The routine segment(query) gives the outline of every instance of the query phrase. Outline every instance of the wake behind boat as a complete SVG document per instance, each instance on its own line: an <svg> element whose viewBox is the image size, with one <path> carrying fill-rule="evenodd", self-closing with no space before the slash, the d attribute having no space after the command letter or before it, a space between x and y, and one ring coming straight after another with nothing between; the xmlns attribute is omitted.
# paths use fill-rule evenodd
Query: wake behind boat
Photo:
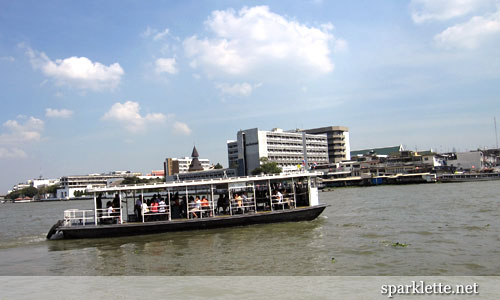
<svg viewBox="0 0 500 300"><path fill-rule="evenodd" d="M94 196L94 208L86 210L71 209L64 211L64 218L56 223L49 231L47 238L61 237L66 239L77 238L98 238L160 233L175 231L216 228L257 224L313 220L319 216L327 206L319 203L318 191L315 173L295 173L289 174L254 176L154 184L122 186L86 190ZM113 198L104 207L102 201Z"/></svg>

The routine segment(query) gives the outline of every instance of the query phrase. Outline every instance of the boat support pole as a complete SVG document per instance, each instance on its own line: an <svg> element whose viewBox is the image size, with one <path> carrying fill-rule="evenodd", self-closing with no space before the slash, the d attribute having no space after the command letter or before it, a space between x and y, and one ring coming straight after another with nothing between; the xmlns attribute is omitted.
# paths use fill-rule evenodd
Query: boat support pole
<svg viewBox="0 0 500 300"><path fill-rule="evenodd" d="M170 191L167 187L168 206L168 220L171 221L171 198Z"/></svg>
<svg viewBox="0 0 500 300"><path fill-rule="evenodd" d="M120 206L119 205L120 214L120 224L123 224L122 206L122 191L119 191L119 196L120 202L119 200Z"/></svg>
<svg viewBox="0 0 500 300"><path fill-rule="evenodd" d="M143 205L145 202L143 190L141 188L141 199L142 197L141 206L141 210L142 220L143 224L145 222L145 218L144 213L145 213L143 209Z"/></svg>
<svg viewBox="0 0 500 300"><path fill-rule="evenodd" d="M272 198L272 193L271 188L270 179L268 179L268 192L269 196L270 204L271 211L273 211Z"/></svg>
<svg viewBox="0 0 500 300"><path fill-rule="evenodd" d="M97 227L98 221L97 215L96 199L96 194L94 191L93 195L94 201L94 216L95 224Z"/></svg>

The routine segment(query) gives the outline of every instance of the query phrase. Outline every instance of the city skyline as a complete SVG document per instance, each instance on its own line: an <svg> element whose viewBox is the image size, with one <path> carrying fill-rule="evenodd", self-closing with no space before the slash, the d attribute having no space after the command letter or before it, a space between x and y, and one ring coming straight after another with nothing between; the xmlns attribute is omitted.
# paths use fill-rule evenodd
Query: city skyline
<svg viewBox="0 0 500 300"><path fill-rule="evenodd" d="M500 71L500 0L464 1L429 1L425 0L345 3L313 0L288 2L201 1L144 3L137 1L93 1L1 2L0 7L0 72L1 76L0 153L0 195L16 184L42 175L46 178L120 170L147 172L162 168L165 157L188 157L195 144L202 157L227 166L226 140L234 140L239 129L257 128L267 130L277 127L285 129L331 126L348 126L352 150L403 144L410 150L434 149L441 152L495 147L496 140L493 118L500 115L498 102Z"/></svg>

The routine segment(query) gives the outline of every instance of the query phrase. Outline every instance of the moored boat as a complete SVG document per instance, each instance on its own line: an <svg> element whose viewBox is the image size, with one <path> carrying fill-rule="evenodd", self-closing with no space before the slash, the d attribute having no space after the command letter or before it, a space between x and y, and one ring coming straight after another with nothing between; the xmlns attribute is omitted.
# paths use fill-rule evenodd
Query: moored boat
<svg viewBox="0 0 500 300"><path fill-rule="evenodd" d="M95 208L86 210L73 209L64 211L64 218L53 225L47 236L48 239L59 237L67 239L76 238L97 238L147 234L186 230L206 229L267 223L303 221L316 219L327 206L319 203L316 173L295 173L288 174L254 176L140 185L118 186L107 188L88 189L87 192L93 194ZM103 200L107 202L104 208ZM113 201L106 201L112 197Z"/></svg>
<svg viewBox="0 0 500 300"><path fill-rule="evenodd" d="M500 180L500 173L457 173L453 174L443 174L441 175L436 179L440 182L462 182L479 181L483 181Z"/></svg>

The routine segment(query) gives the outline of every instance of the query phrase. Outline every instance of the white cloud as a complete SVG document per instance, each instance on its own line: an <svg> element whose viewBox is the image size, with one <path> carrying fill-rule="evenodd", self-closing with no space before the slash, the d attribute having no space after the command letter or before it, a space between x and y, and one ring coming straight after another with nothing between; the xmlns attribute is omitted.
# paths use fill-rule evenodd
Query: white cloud
<svg viewBox="0 0 500 300"><path fill-rule="evenodd" d="M48 108L46 110L46 115L47 117L56 118L69 118L73 115L73 111L65 109L59 109L61 110L56 109Z"/></svg>
<svg viewBox="0 0 500 300"><path fill-rule="evenodd" d="M412 12L412 18L415 23L421 23L429 21L444 21L469 14L495 1L489 0L412 0L410 5Z"/></svg>
<svg viewBox="0 0 500 300"><path fill-rule="evenodd" d="M173 129L175 134L184 135L189 135L191 134L191 130L186 123L185 123L179 121L175 121L173 125Z"/></svg>
<svg viewBox="0 0 500 300"><path fill-rule="evenodd" d="M27 155L25 151L21 149L17 148L10 148L0 147L0 159L5 158L23 158L27 157Z"/></svg>
<svg viewBox="0 0 500 300"><path fill-rule="evenodd" d="M210 38L201 38L197 36L192 36L184 40L183 44L186 55L192 60L190 64L193 68L202 67L208 75L219 72L231 75L244 75L256 70L271 67L292 67L297 68L301 71L311 71L315 73L329 73L335 68L329 56L333 50L347 47L345 41L335 38L331 32L333 27L330 23L318 27L308 26L269 11L268 6L257 6L252 8L245 7L236 13L234 10L214 11L205 23L214 36Z"/></svg>
<svg viewBox="0 0 500 300"><path fill-rule="evenodd" d="M26 152L21 147L33 142L41 141L41 134L44 128L44 122L41 120L34 117L18 116L19 121L17 120L9 120L3 123L3 127L7 129L9 132L0 134L0 158L23 158L27 156ZM24 119L24 122L20 121Z"/></svg>
<svg viewBox="0 0 500 300"><path fill-rule="evenodd" d="M176 59L174 58L160 58L155 61L155 67L156 65L155 71L158 73L165 73L174 74L178 73L178 69L176 67Z"/></svg>
<svg viewBox="0 0 500 300"><path fill-rule="evenodd" d="M166 29L163 29L165 30L154 35L153 40L156 41L163 39L164 37L168 35L170 31L169 30L167 27Z"/></svg>
<svg viewBox="0 0 500 300"><path fill-rule="evenodd" d="M53 61L43 52L39 53L27 47L26 53L30 59L33 67L42 71L44 75L54 80L59 85L68 85L80 89L97 91L116 88L120 82L124 72L120 65L117 62L107 66L99 62L93 62L89 59L85 57L71 57L63 59L58 59Z"/></svg>
<svg viewBox="0 0 500 300"><path fill-rule="evenodd" d="M127 131L135 133L145 130L149 123L162 123L167 119L166 116L160 113L147 114L146 116L141 116L140 111L140 106L138 102L128 101L124 103L116 103L112 106L108 112L106 112L102 119L107 120L115 121L121 123Z"/></svg>
<svg viewBox="0 0 500 300"><path fill-rule="evenodd" d="M447 48L457 48L474 49L479 47L481 43L491 37L500 33L500 10L495 13L485 16L474 16L468 22L457 24L448 28L434 37L434 38L438 45Z"/></svg>
<svg viewBox="0 0 500 300"><path fill-rule="evenodd" d="M20 142L39 141L41 138L41 132L44 128L44 122L41 120L34 117L30 117L22 124L15 120L8 120L2 125L7 128L11 131L11 134L4 134L0 136L0 142ZM21 116L21 120L25 118Z"/></svg>
<svg viewBox="0 0 500 300"><path fill-rule="evenodd" d="M238 83L231 85L230 85L226 83L216 84L216 88L220 90L223 94L233 96L250 96L253 90L254 89L259 87L263 84L260 83L253 86L246 82L243 83Z"/></svg>
<svg viewBox="0 0 500 300"><path fill-rule="evenodd" d="M2 56L1 58L0 56L0 60L4 61L13 62L15 61L15 58L11 56Z"/></svg>

